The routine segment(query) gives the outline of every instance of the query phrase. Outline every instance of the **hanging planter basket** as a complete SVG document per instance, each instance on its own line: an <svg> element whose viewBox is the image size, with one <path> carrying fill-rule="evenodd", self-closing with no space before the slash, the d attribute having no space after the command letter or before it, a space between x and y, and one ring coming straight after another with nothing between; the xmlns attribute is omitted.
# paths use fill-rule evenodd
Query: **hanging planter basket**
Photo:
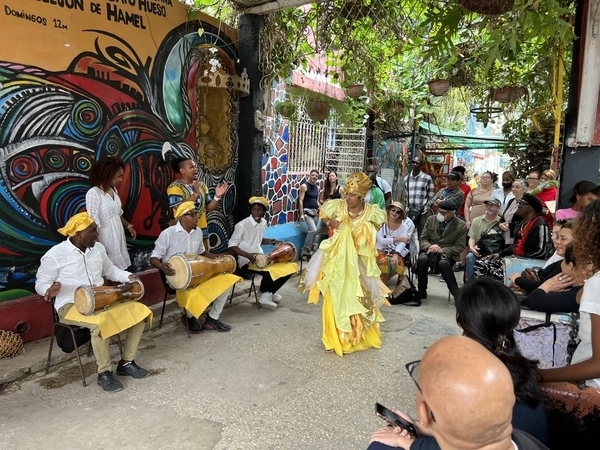
<svg viewBox="0 0 600 450"><path fill-rule="evenodd" d="M438 97L445 95L448 91L450 87L450 80L446 79L437 79L428 82L429 90L431 94Z"/></svg>
<svg viewBox="0 0 600 450"><path fill-rule="evenodd" d="M351 98L357 98L363 95L364 90L364 86L361 84L357 84L353 85L350 85L345 88L345 95Z"/></svg>
<svg viewBox="0 0 600 450"><path fill-rule="evenodd" d="M321 122L325 120L329 117L331 106L330 104L322 101L309 101L306 106L306 111L309 117L315 122Z"/></svg>
<svg viewBox="0 0 600 450"><path fill-rule="evenodd" d="M460 4L470 11L484 15L497 15L505 13L513 9L514 4L514 0L457 0Z"/></svg>
<svg viewBox="0 0 600 450"><path fill-rule="evenodd" d="M527 96L528 92L527 88L520 86L515 86L511 87L505 87L494 90L492 94L492 100L502 103L514 103L522 97Z"/></svg>
<svg viewBox="0 0 600 450"><path fill-rule="evenodd" d="M275 104L275 108L276 112L280 114L282 117L290 119L296 112L297 108L296 104L287 101L283 101Z"/></svg>

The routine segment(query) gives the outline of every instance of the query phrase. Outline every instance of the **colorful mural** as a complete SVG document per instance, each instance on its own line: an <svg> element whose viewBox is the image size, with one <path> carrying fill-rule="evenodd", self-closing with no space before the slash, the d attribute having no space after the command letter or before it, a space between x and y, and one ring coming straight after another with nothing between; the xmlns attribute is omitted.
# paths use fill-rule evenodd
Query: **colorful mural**
<svg viewBox="0 0 600 450"><path fill-rule="evenodd" d="M167 157L187 156L196 159L198 100L197 80L203 67L202 54L197 49L207 46L214 49L230 71L234 72L237 58L234 32L208 18L186 22L186 8L175 0L161 0L150 10L142 9L151 3L143 0L100 4L81 0L58 2L12 0L4 2L4 42L0 54L0 290L0 300L14 297L14 289L33 291L35 270L42 254L65 238L56 232L72 214L85 210L85 194L89 186L87 179L94 161L105 156L118 155L127 162L124 180L119 187L125 217L138 231L137 240L127 239L137 269L144 269L156 237L167 224L166 188L175 174L164 160L163 148L167 142ZM217 210L209 215L212 248L222 249L232 228L237 156L237 97L230 94L227 98L229 115L225 123L211 125L227 129L229 165L216 173L201 171L201 178L211 189L223 179L232 185Z"/></svg>

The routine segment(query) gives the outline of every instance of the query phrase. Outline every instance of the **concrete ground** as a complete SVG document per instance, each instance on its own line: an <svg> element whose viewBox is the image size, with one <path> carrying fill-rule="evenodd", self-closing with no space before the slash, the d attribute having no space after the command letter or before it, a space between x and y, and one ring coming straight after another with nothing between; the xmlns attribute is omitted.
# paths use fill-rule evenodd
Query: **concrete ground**
<svg viewBox="0 0 600 450"><path fill-rule="evenodd" d="M391 306L381 309L386 321L382 324L383 346L381 350L371 349L341 357L325 353L321 340L321 307L306 303L307 296L296 293L298 278L292 278L279 292L285 297L276 311L256 308L246 294L236 297L231 306L224 310L221 319L233 327L230 333L207 332L187 338L175 303L168 306L167 324L158 330L159 309L155 309L155 323L142 339L136 362L151 371L151 376L142 380L120 377L125 389L117 393L105 393L96 383L96 367L93 356L83 358L88 387L82 386L76 361L55 348L53 359L57 363L46 376L43 370L49 339L26 344L26 353L0 363L0 382L32 372L20 380L5 384L0 396L0 449L220 449L365 449L372 432L384 422L373 414L375 401L413 414L414 384L404 369L404 364L420 358L428 346L441 337L458 333L453 300L449 302L445 283L430 275L428 298L421 307ZM118 346L112 348L114 363L118 361Z"/></svg>

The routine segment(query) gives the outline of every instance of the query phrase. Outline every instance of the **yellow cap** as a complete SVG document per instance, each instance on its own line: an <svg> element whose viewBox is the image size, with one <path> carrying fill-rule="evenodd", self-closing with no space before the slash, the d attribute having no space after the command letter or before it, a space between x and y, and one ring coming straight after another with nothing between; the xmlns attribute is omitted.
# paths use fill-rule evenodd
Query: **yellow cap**
<svg viewBox="0 0 600 450"><path fill-rule="evenodd" d="M77 232L85 230L88 227L94 222L87 212L83 212L75 215L71 217L65 226L57 230L60 233L66 236L74 236Z"/></svg>
<svg viewBox="0 0 600 450"><path fill-rule="evenodd" d="M176 209L174 213L174 216L176 219L180 217L189 211L195 209L195 205L194 202L190 201L185 201L180 204Z"/></svg>
<svg viewBox="0 0 600 450"><path fill-rule="evenodd" d="M372 181L369 176L362 172L357 172L350 175L347 180L345 191L348 194L356 195L364 198L372 186Z"/></svg>
<svg viewBox="0 0 600 450"><path fill-rule="evenodd" d="M256 203L263 205L266 208L268 208L269 204L268 200L264 197L260 196L254 196L249 199L249 204L252 205Z"/></svg>

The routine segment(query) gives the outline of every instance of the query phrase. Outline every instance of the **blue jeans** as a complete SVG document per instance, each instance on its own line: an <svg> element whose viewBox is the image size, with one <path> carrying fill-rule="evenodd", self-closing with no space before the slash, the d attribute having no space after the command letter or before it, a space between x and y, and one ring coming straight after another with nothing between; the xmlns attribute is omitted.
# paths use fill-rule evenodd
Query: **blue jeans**
<svg viewBox="0 0 600 450"><path fill-rule="evenodd" d="M479 258L471 252L469 252L466 257L465 269L466 277L466 281L471 281L474 275L474 268L475 260L476 262Z"/></svg>

